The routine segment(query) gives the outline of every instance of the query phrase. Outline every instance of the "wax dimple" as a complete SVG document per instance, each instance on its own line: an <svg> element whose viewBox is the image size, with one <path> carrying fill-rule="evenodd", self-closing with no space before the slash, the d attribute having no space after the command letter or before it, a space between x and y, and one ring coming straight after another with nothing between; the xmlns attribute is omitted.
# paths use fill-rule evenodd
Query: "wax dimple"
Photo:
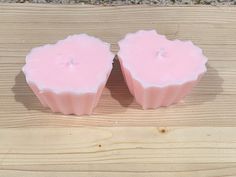
<svg viewBox="0 0 236 177"><path fill-rule="evenodd" d="M78 65L78 63L75 58L71 57L70 57L68 62L67 63L68 66L70 67L74 67Z"/></svg>
<svg viewBox="0 0 236 177"><path fill-rule="evenodd" d="M157 59L161 59L165 58L166 54L166 50L164 48L160 48L156 53L156 57Z"/></svg>

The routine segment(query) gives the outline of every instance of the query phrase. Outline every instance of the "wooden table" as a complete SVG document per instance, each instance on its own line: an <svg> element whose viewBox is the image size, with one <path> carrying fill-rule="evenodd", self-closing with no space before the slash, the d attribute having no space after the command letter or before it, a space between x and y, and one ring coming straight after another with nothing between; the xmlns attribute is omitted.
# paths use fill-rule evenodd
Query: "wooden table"
<svg viewBox="0 0 236 177"><path fill-rule="evenodd" d="M138 6L118 7L70 6L60 5L0 4L0 177L7 177L34 177L75 177L135 177L164 177L168 176L189 177L209 177L236 176L236 33L236 7L158 7ZM128 91L123 79L118 63L116 61L106 88L93 116L66 116L59 114L54 114L42 107L27 85L21 69L25 61L25 56L31 48L47 43L53 43L71 34L84 32L98 37L112 44L112 51L117 52L117 41L123 37L127 32L133 32L140 29L154 29L172 39L178 38L191 40L202 48L209 59L208 72L190 96L176 106L154 110L141 110Z"/></svg>

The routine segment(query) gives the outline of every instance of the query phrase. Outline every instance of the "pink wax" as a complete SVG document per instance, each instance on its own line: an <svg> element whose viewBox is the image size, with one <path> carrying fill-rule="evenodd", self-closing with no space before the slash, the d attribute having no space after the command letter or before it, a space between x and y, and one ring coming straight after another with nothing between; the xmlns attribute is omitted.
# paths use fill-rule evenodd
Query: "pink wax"
<svg viewBox="0 0 236 177"><path fill-rule="evenodd" d="M127 34L125 38L119 42L120 50L118 54L122 69L131 93L135 96L137 101L145 108L155 108L161 106L167 106L178 101L186 95L191 89L190 85L188 91L182 92L179 87L170 92L169 86L181 86L181 84L185 84L191 82L191 86L195 85L195 81L199 80L201 75L207 71L205 65L207 61L200 48L194 45L191 41L169 40L164 36L157 34L155 30L151 30L149 31L139 31L135 33ZM159 90L149 92L146 89L150 88ZM152 93L148 96L151 98L147 98L148 93ZM136 86L134 82L138 82ZM160 91L164 92L160 95ZM166 97L162 95L166 93ZM174 93L174 96L169 96ZM165 90L160 90L165 88ZM156 100L152 100L156 98Z"/></svg>
<svg viewBox="0 0 236 177"><path fill-rule="evenodd" d="M65 114L89 114L96 104L95 103L100 95L99 90L102 90L106 82L112 68L112 64L114 55L110 50L110 44L103 42L99 39L83 34L70 36L64 40L62 40L53 45L47 45L33 49L26 58L26 64L23 68L27 81L44 106L48 106L55 112L62 112ZM89 102L87 98L82 98L83 94L94 94L94 98L88 106L87 111L79 110L79 107L82 107ZM45 96L47 92L54 94L52 99L52 97ZM61 106L62 102L66 102L68 105ZM73 105L76 101L81 103L79 104ZM67 94L67 97L59 98L66 94ZM70 100L74 101L70 106Z"/></svg>
<svg viewBox="0 0 236 177"><path fill-rule="evenodd" d="M66 40L60 41L55 45L48 45L31 50L33 51L27 56L26 61L27 65L25 65L24 70L28 76L27 79L30 82L35 82L42 89L50 89L56 92L66 92L71 91L77 93L89 92L93 92L97 90L99 85L106 79L107 75L107 70L111 70L112 66L112 62L114 55L109 51L110 45L102 42L98 39L84 35L76 35L74 36L69 36Z"/></svg>
<svg viewBox="0 0 236 177"><path fill-rule="evenodd" d="M147 85L152 86L159 86L163 87L172 84L180 84L187 81L197 79L198 74L206 71L205 63L207 58L203 58L201 49L193 45L194 44L190 41L183 42L178 40L171 41L166 39L166 37L162 35L158 35L154 30L152 31L140 31L135 34L127 35L126 39L119 42L121 50L118 54L124 65L130 69L132 73L138 80L143 82Z"/></svg>

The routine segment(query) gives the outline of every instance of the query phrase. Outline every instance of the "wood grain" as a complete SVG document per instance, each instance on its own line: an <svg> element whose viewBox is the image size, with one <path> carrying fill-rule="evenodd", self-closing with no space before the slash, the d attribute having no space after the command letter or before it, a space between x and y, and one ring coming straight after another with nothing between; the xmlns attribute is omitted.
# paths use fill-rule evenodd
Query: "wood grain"
<svg viewBox="0 0 236 177"><path fill-rule="evenodd" d="M211 177L236 176L236 118L236 14L236 7L159 7L137 6L111 7L87 6L12 4L0 4L0 176L7 177L25 176L48 177L54 176L61 177L102 177L119 176L165 177L169 176L188 177ZM118 62L114 62L114 67L99 104L93 116L66 116L59 114L54 114L41 106L26 84L21 68L24 64L25 56L31 48L48 43L53 43L71 34L85 32L98 37L112 44L112 51L117 52L117 42L128 32L133 32L140 29L155 29L173 39L178 38L192 41L203 48L204 52L209 59L208 66L208 72L199 84L187 98L180 103L167 108L162 108L155 110L142 110L130 94L124 82Z"/></svg>
<svg viewBox="0 0 236 177"><path fill-rule="evenodd" d="M29 128L7 129L0 129L0 136L1 140L0 149L0 172L8 176L49 176L55 174L58 176L117 176L121 175L128 176L179 176L183 177L192 176L202 176L206 177L236 175L236 136L232 136L236 128L222 127L223 128L201 127L197 127L153 128L147 128L133 127L125 128L119 127L102 128L88 127L86 128Z"/></svg>

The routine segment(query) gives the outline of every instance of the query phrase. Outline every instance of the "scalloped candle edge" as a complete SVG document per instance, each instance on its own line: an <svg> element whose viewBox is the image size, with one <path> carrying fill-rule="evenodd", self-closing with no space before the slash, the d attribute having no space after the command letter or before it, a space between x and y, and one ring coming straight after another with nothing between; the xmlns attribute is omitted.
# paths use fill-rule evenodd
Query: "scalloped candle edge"
<svg viewBox="0 0 236 177"><path fill-rule="evenodd" d="M99 88L97 92L95 93L88 93L77 95L67 92L69 93L62 93L58 94L49 90L47 91L41 92L37 86L33 84L29 84L29 85L31 89L37 97L43 106L46 107L50 108L53 112L58 112L62 113L66 115L72 114L79 115L91 115L94 109L97 105L102 93L102 91L106 83L105 81Z"/></svg>
<svg viewBox="0 0 236 177"><path fill-rule="evenodd" d="M106 82L112 69L112 65L114 61L115 54L111 52L110 45L110 44L105 42L100 39L93 36L90 36L84 33L80 34L71 35L64 39L60 40L53 44L48 44L41 46L33 48L27 55L25 60L26 62L26 63L22 68L22 70L25 76L26 80L28 84L33 84L37 86L41 92L47 92L49 91L54 92L57 94L61 94L71 92L78 95L88 93L96 93L102 83ZM25 68L29 59L31 54L36 50L48 47L52 47L58 44L62 43L66 40L74 37L89 37L94 39L98 42L103 43L108 49L110 53L111 61L110 65L108 62L107 67L107 71L105 72L104 73L103 77L100 78L101 80L97 82L97 83L94 87L85 89L83 90L62 90L50 88L41 84L42 85L35 83L37 82L33 80L29 77Z"/></svg>
<svg viewBox="0 0 236 177"><path fill-rule="evenodd" d="M155 109L159 107L164 107L169 106L178 102L190 93L192 89L199 81L204 74L205 72L199 74L196 80L192 80L178 85L170 85L163 87L159 87L155 86L147 87L145 88L139 81L132 77L132 75L130 71L123 66L121 61L120 65L123 75L130 92L135 98L137 103L141 105L143 109Z"/></svg>
<svg viewBox="0 0 236 177"><path fill-rule="evenodd" d="M197 80L197 79L199 75L204 73L207 71L206 64L208 60L207 58L203 53L202 49L195 45L192 41L188 40L184 41L176 39L175 40L171 40L167 39L165 35L161 35L156 32L156 30L139 30L139 31L132 33L127 33L124 38L119 41L118 44L120 49L117 54L118 55L118 59L123 62L122 63L123 67L130 71L131 76L136 80L141 83L144 88L155 87L165 87L173 85L179 85L192 81ZM187 78L177 81L179 82L164 84L154 84L148 83L145 81L138 78L137 75L133 70L131 66L123 59L124 57L121 50L121 45L132 36L135 35L142 33L146 32L151 32L156 34L154 35L158 35L161 36L170 41L175 42L184 42L189 43L194 46L196 50L198 50L197 54L201 55L202 61L201 67L199 68L197 72L193 73L191 76L191 78L185 77Z"/></svg>

